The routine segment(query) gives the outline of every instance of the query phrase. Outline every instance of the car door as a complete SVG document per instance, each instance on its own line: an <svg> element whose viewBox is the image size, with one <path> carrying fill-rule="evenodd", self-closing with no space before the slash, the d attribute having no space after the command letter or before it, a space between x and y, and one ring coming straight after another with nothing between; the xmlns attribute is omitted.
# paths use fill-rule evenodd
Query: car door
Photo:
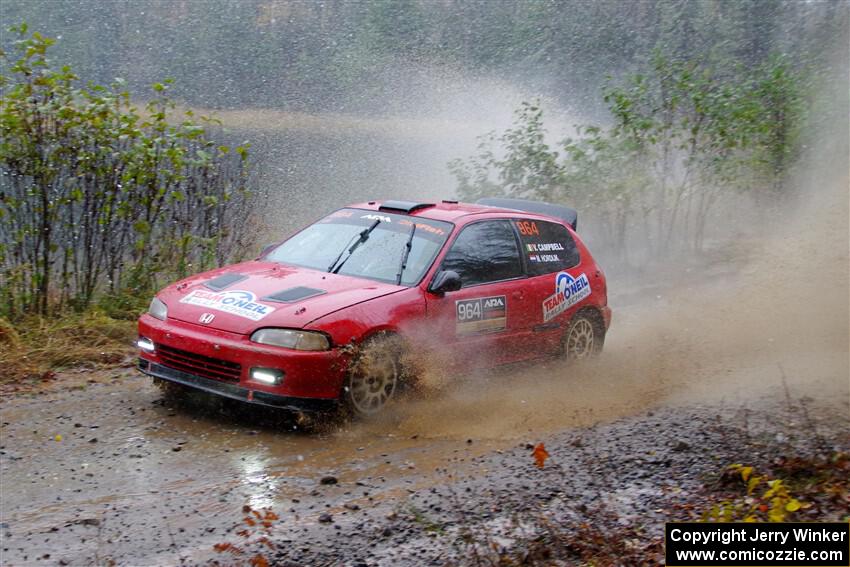
<svg viewBox="0 0 850 567"><path fill-rule="evenodd" d="M528 276L525 292L530 306L524 313L528 318L527 324L533 333L532 343L538 348L541 355L558 353L565 326L583 301L590 295L590 284L587 277L581 270L580 255L572 236L567 228L559 223L527 218L518 218L513 221L518 233Z"/></svg>
<svg viewBox="0 0 850 567"><path fill-rule="evenodd" d="M440 270L451 270L460 274L462 289L441 295L427 294L427 312L434 335L444 347L454 365L459 367L488 366L509 362L526 349L521 336L528 331L522 327L522 312L525 308L523 283L525 278L517 237L509 219L480 221L464 226L451 244L440 266Z"/></svg>

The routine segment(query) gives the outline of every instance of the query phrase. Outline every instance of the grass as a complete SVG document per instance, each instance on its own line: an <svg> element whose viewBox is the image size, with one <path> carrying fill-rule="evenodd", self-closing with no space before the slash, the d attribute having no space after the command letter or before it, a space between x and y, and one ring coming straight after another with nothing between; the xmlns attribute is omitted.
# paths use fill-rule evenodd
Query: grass
<svg viewBox="0 0 850 567"><path fill-rule="evenodd" d="M26 316L12 323L0 317L0 368L4 369L0 375L0 385L48 377L58 371L73 368L95 368L117 364L134 352L133 341L136 335L136 321L112 318L98 311L77 314L69 314L57 317Z"/></svg>

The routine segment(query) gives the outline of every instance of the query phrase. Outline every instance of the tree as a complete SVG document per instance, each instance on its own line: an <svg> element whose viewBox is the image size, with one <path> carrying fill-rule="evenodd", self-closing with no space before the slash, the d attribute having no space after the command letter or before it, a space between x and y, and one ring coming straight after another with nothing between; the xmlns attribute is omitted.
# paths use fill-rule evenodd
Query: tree
<svg viewBox="0 0 850 567"><path fill-rule="evenodd" d="M685 249L699 251L703 248L708 217L721 197L743 191L757 193L779 189L797 148L796 139L803 116L800 91L801 77L783 58L774 57L754 68L739 67L733 76L725 69L722 75L709 65L694 61L677 61L656 52L647 73L635 74L619 84L609 84L602 93L612 121L609 127L580 126L578 138L561 142L562 155L546 143L542 111L537 104L524 103L517 112L514 126L497 136L494 132L480 138L479 154L467 160L455 160L448 165L458 181L460 195L469 199L490 194L567 202L594 214L595 237L621 258L627 257L629 227L634 226L655 256L661 258Z"/></svg>
<svg viewBox="0 0 850 567"><path fill-rule="evenodd" d="M86 309L98 291L141 297L157 285L158 274L173 279L242 254L254 236L249 227L251 208L256 196L248 190L247 146L232 148L217 144L209 137L214 121L188 113L176 124L169 115L174 105L166 95L170 82L154 83L154 95L142 113L133 106L121 80L108 87L93 85L81 89L78 77L66 66L54 71L46 54L54 41L21 25L10 30L18 35L18 59L7 63L11 75L0 75L3 92L0 102L0 287L0 312L11 315L32 310L42 314L67 308Z"/></svg>

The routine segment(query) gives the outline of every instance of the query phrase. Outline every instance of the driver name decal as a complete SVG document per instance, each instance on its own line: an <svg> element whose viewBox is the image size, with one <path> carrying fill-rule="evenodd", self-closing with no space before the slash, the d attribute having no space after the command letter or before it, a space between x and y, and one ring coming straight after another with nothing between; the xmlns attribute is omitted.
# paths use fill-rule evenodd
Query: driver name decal
<svg viewBox="0 0 850 567"><path fill-rule="evenodd" d="M584 273L575 278L566 272L559 272L556 277L555 293L551 296L545 299L542 304L544 322L547 322L565 311L569 308L590 295L591 290L588 278Z"/></svg>
<svg viewBox="0 0 850 567"><path fill-rule="evenodd" d="M496 332L506 329L506 296L501 296L488 297L456 301L456 331L457 335L480 333Z"/></svg>
<svg viewBox="0 0 850 567"><path fill-rule="evenodd" d="M255 294L248 291L237 290L222 292L214 292L202 289L197 289L181 299L180 303L190 304L228 313L255 321L259 321L274 311L273 307L258 302Z"/></svg>

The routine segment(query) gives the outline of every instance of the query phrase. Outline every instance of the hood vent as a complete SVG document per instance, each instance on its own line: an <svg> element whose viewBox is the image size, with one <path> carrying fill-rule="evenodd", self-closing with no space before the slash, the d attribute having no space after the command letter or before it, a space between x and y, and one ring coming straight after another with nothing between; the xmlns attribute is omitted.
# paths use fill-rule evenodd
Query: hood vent
<svg viewBox="0 0 850 567"><path fill-rule="evenodd" d="M321 295L326 293L326 291L314 288L305 287L301 286L280 291L274 294L263 297L262 299L266 301L273 301L277 302L290 303L316 296Z"/></svg>
<svg viewBox="0 0 850 567"><path fill-rule="evenodd" d="M248 276L240 274L225 274L204 283L204 286L215 291L220 291L235 283L245 280Z"/></svg>

